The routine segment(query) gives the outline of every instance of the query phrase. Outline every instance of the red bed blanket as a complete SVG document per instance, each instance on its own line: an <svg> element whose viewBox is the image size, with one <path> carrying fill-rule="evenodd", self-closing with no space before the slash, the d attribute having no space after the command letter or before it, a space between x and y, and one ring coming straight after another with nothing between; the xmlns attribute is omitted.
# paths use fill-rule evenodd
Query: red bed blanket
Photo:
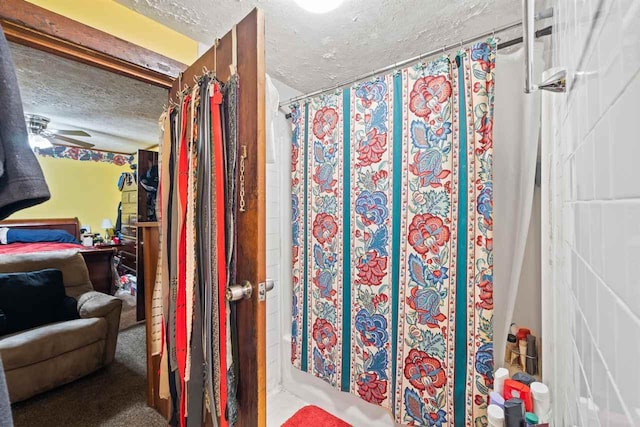
<svg viewBox="0 0 640 427"><path fill-rule="evenodd" d="M89 249L79 244L68 243L42 242L37 243L13 243L5 245L0 245L0 255L8 255L28 253L43 252L65 250L73 249L84 250Z"/></svg>

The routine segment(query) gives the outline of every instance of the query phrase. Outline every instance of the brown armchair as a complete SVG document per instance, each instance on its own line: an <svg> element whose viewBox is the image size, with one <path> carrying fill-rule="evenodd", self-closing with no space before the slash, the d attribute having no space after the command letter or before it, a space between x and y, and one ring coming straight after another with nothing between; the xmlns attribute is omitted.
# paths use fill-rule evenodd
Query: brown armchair
<svg viewBox="0 0 640 427"><path fill-rule="evenodd" d="M6 256L0 257L0 273L23 272L54 268L62 271L66 294L76 299L80 319L55 323L0 337L0 355L2 359L11 402L20 401L63 384L73 381L111 363L115 354L122 301L116 298L93 290L88 271L82 255L73 251L61 251Z"/></svg>

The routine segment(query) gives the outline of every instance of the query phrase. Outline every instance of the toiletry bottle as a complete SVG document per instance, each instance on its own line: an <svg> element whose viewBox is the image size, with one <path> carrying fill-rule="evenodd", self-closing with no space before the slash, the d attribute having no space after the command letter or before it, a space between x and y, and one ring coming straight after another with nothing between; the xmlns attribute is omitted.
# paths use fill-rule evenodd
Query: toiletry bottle
<svg viewBox="0 0 640 427"><path fill-rule="evenodd" d="M530 388L533 400L534 413L538 416L540 423L547 423L551 421L551 405L549 388L544 384L540 382L532 382Z"/></svg>
<svg viewBox="0 0 640 427"><path fill-rule="evenodd" d="M517 340L516 335L512 334L509 334L507 338L506 348L505 355L505 363L508 365L512 364L514 355L517 357L517 354L514 353L518 350L517 349Z"/></svg>
<svg viewBox="0 0 640 427"><path fill-rule="evenodd" d="M530 334L526 337L527 343L526 356L527 354L526 363L526 372L531 375L537 374L537 356L536 341L536 337Z"/></svg>
<svg viewBox="0 0 640 427"><path fill-rule="evenodd" d="M517 344L516 335L518 331L518 327L515 323L511 323L509 328L509 332L507 338L505 354L505 363L509 366L512 362L512 354L514 350L517 350Z"/></svg>
<svg viewBox="0 0 640 427"><path fill-rule="evenodd" d="M526 426L528 427L532 427L538 425L539 420L535 413L530 412L526 412L528 413L525 413L525 418Z"/></svg>
<svg viewBox="0 0 640 427"><path fill-rule="evenodd" d="M526 370L526 364L527 344L526 337L530 334L530 330L527 328L520 328L516 335L518 342L518 350L520 362L520 367L523 372Z"/></svg>
<svg viewBox="0 0 640 427"><path fill-rule="evenodd" d="M533 412L533 401L530 389L528 386L512 379L507 379L509 380L505 380L504 387L504 396L505 400L517 397L522 400L526 411L529 412Z"/></svg>
<svg viewBox="0 0 640 427"><path fill-rule="evenodd" d="M500 368L495 371L494 376L494 391L501 395L503 395L503 389L504 381L509 378L509 373L508 369L504 368Z"/></svg>
<svg viewBox="0 0 640 427"><path fill-rule="evenodd" d="M513 380L520 382L528 386L532 383L536 381L534 377L526 373L522 372L516 372L512 377Z"/></svg>
<svg viewBox="0 0 640 427"><path fill-rule="evenodd" d="M490 405L495 405L504 408L504 403L505 401L502 395L495 391L492 391L489 395L489 399Z"/></svg>
<svg viewBox="0 0 640 427"><path fill-rule="evenodd" d="M524 423L524 416L525 414L523 402L520 398L511 398L505 402L504 415L505 413L505 427L523 427Z"/></svg>
<svg viewBox="0 0 640 427"><path fill-rule="evenodd" d="M526 339L521 339L518 341L519 349L520 367L524 372L526 368L527 343Z"/></svg>
<svg viewBox="0 0 640 427"><path fill-rule="evenodd" d="M503 408L492 404L488 406L487 411L488 427L505 427L505 414Z"/></svg>

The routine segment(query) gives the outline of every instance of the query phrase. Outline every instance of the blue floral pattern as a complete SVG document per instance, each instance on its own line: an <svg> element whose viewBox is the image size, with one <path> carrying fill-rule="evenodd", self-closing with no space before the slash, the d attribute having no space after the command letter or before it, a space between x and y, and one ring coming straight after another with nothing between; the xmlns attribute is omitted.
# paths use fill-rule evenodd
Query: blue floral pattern
<svg viewBox="0 0 640 427"><path fill-rule="evenodd" d="M387 206L387 198L384 192L378 191L371 193L367 190L363 190L356 200L355 212L361 215L363 221L367 224L375 224L379 225L383 224L388 217L389 214Z"/></svg>
<svg viewBox="0 0 640 427"><path fill-rule="evenodd" d="M371 345L380 348L388 342L387 322L385 317L379 314L371 315L367 309L361 309L355 317L355 329L360 333L360 337L364 345Z"/></svg>

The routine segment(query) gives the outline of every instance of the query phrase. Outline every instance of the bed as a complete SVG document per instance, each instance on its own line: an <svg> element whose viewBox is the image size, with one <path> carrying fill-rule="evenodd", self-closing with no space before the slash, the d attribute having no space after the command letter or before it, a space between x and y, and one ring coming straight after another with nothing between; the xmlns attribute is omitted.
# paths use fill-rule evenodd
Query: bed
<svg viewBox="0 0 640 427"><path fill-rule="evenodd" d="M78 250L83 256L89 272L90 278L95 290L111 295L115 292L114 280L115 276L113 264L116 248L106 248L86 247L78 244L68 243L57 243L41 242L39 243L14 243L0 246L0 256L15 254L43 252L65 250ZM64 230L77 238L80 242L80 226L78 218L60 218L56 219L40 219L8 220L0 221L0 227L27 229L47 229Z"/></svg>

